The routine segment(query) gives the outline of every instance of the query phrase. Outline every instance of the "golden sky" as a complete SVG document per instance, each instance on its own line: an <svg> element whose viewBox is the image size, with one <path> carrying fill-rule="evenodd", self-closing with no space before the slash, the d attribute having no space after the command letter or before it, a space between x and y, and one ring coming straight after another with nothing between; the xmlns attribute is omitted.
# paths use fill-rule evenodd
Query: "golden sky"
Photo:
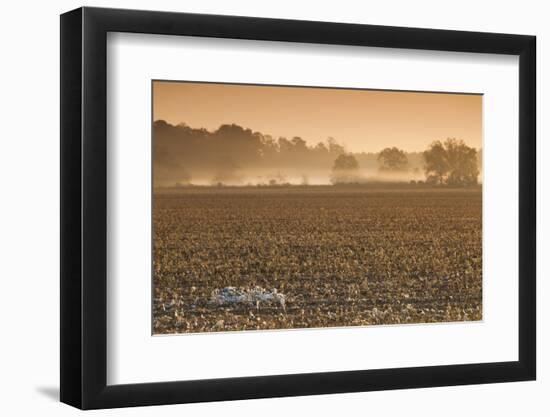
<svg viewBox="0 0 550 417"><path fill-rule="evenodd" d="M463 140L471 147L482 148L482 95L390 91L300 87L289 87L208 83L153 81L153 120L162 119L172 124L185 123L194 128L205 128L211 131L216 129L222 124L234 123L277 138L283 136L289 139L298 135L312 145L333 136L337 142L345 144L347 150L355 152L377 152L388 146L396 146L407 151L421 151L426 149L431 142L452 137Z"/></svg>

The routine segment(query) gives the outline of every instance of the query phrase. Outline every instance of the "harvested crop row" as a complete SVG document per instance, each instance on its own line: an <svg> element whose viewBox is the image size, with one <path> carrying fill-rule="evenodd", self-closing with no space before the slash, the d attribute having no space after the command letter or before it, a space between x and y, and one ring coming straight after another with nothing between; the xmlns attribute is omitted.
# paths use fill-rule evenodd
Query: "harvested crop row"
<svg viewBox="0 0 550 417"><path fill-rule="evenodd" d="M154 271L153 330L155 334L220 331L442 322L482 319L482 202L480 189L370 190L364 187L309 186L284 188L230 187L190 187L171 192L156 192L154 198ZM209 302L214 294L228 288L247 290L258 287L284 295L285 309L279 303L219 305Z"/></svg>

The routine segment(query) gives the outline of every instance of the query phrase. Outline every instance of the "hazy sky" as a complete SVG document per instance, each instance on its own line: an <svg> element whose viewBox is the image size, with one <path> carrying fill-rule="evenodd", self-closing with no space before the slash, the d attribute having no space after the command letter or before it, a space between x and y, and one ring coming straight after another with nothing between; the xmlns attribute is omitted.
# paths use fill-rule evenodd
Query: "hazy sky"
<svg viewBox="0 0 550 417"><path fill-rule="evenodd" d="M349 151L377 152L388 146L396 146L407 151L423 151L433 140L443 140L449 137L461 138L470 146L481 148L482 140L482 95L400 92L389 91L283 87L155 81L153 85L153 120L162 119L172 124L185 123L194 128L216 129L222 124L234 123L277 138L283 136L289 139L298 135L311 144L333 137Z"/></svg>

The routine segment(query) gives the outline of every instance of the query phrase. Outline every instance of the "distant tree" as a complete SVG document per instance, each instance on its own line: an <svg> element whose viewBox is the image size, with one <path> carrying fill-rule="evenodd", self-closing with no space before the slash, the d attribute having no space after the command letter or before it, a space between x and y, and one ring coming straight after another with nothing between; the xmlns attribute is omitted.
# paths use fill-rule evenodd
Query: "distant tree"
<svg viewBox="0 0 550 417"><path fill-rule="evenodd" d="M402 171L406 169L408 164L408 160L407 156L404 151L399 149L396 147L389 147L382 150L379 154L377 159L380 165L380 170L389 171Z"/></svg>
<svg viewBox="0 0 550 417"><path fill-rule="evenodd" d="M355 157L351 154L347 154L343 153L336 158L332 169L331 182L335 184L356 183L359 179L359 166L357 161Z"/></svg>
<svg viewBox="0 0 550 417"><path fill-rule="evenodd" d="M329 154L336 156L345 153L345 150L343 146L337 143L337 142L333 137L329 137L327 140Z"/></svg>
<svg viewBox="0 0 550 417"><path fill-rule="evenodd" d="M327 146L323 142L319 142L314 148L314 151L318 153L325 154L327 154L329 151Z"/></svg>
<svg viewBox="0 0 550 417"><path fill-rule="evenodd" d="M463 141L452 138L448 138L445 142L436 141L431 144L429 149L424 152L426 182L438 185L463 186L473 185L477 184L479 172L477 152L475 148L468 147Z"/></svg>
<svg viewBox="0 0 550 417"><path fill-rule="evenodd" d="M280 152L284 154L292 152L293 148L293 143L284 137L280 137L278 140L278 145Z"/></svg>
<svg viewBox="0 0 550 417"><path fill-rule="evenodd" d="M449 165L447 159L446 150L441 141L436 141L431 144L429 149L424 152L426 182L437 185L442 185L449 170Z"/></svg>
<svg viewBox="0 0 550 417"><path fill-rule="evenodd" d="M308 147L306 141L301 138L296 136L291 141L291 142L293 146L293 150L296 152L306 152L308 151Z"/></svg>

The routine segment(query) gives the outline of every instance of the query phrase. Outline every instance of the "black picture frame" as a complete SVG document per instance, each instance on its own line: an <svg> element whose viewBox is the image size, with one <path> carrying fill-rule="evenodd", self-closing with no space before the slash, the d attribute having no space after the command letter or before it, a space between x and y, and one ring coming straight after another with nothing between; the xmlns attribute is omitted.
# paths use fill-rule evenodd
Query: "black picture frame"
<svg viewBox="0 0 550 417"><path fill-rule="evenodd" d="M61 310L61 401L82 409L89 409L290 396L534 380L536 376L536 219L536 38L531 36L364 25L225 16L96 8L84 7L61 15ZM519 59L519 354L519 361L302 374L265 376L107 386L107 284L106 251L107 237L106 46L107 32L122 32L345 45L517 55Z"/></svg>

